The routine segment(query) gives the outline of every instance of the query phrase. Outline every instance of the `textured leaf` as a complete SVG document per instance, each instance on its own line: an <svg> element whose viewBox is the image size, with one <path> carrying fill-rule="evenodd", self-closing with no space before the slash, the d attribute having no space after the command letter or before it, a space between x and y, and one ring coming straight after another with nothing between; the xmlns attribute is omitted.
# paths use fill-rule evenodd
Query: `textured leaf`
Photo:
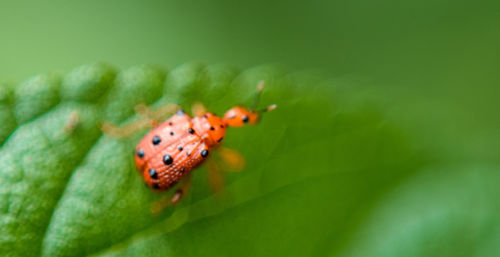
<svg viewBox="0 0 500 257"><path fill-rule="evenodd" d="M47 111L59 102L59 93L60 81L59 77L54 74L38 75L15 88L15 91L14 113L19 123L24 123L34 118Z"/></svg>
<svg viewBox="0 0 500 257"><path fill-rule="evenodd" d="M13 131L17 124L13 111L11 107L13 100L13 96L11 88L7 84L0 85L0 120L3 122L0 122L0 146L12 131Z"/></svg>
<svg viewBox="0 0 500 257"><path fill-rule="evenodd" d="M291 74L279 68L265 66L242 71L222 65L185 64L168 72L156 66L138 66L116 73L114 68L103 63L79 67L64 77L42 75L17 87L13 98L6 87L0 91L0 113L7 121L14 114L17 119L2 127L3 134L12 133L0 150L0 255L12 256L155 255L191 256L320 255L341 245L332 243L346 240L360 221L359 213L366 209L388 189L399 183L427 163L427 158L414 150L411 139L391 121L386 119L374 103L358 96L361 90L339 85L334 81L325 82L310 72ZM102 135L96 124L102 120L124 123L137 119L133 111L136 104L145 103L154 106L174 102L189 110L191 104L199 100L220 115L234 104L250 104L257 84L262 79L266 82L261 105L276 103L279 107L276 111L266 114L260 125L228 130L224 145L242 152L247 160L247 165L243 172L226 175L227 195L222 199L214 196L209 189L203 167L195 170L192 191L181 204L154 216L150 211L151 203L162 196L145 187L134 166L132 151L145 131L125 140ZM79 118L75 131L67 130L75 115Z"/></svg>

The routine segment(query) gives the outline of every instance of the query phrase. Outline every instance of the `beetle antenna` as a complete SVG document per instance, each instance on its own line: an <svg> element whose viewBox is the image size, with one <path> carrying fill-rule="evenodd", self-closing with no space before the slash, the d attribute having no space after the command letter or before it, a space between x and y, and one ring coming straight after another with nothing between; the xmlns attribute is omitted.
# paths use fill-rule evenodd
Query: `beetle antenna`
<svg viewBox="0 0 500 257"><path fill-rule="evenodd" d="M258 111L258 113L262 113L269 112L277 108L277 105L275 104L273 104L265 108Z"/></svg>
<svg viewBox="0 0 500 257"><path fill-rule="evenodd" d="M264 81L260 81L257 86L257 88L253 103L251 107L251 110L255 110L259 102L261 93L264 87Z"/></svg>

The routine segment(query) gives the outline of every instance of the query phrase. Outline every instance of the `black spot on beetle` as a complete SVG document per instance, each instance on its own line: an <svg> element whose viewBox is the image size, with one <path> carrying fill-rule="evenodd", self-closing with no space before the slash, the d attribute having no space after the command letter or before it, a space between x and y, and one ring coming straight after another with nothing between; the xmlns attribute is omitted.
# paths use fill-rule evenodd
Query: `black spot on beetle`
<svg viewBox="0 0 500 257"><path fill-rule="evenodd" d="M191 154L192 153L188 151L186 155L189 157Z"/></svg>
<svg viewBox="0 0 500 257"><path fill-rule="evenodd" d="M210 127L210 131L211 129L212 131L216 129L214 127Z"/></svg>
<svg viewBox="0 0 500 257"><path fill-rule="evenodd" d="M247 116L243 116L242 120L245 124L246 123L249 121L249 117Z"/></svg>
<svg viewBox="0 0 500 257"><path fill-rule="evenodd" d="M190 134L194 134L195 133L194 129L190 128L189 127L188 131Z"/></svg>
<svg viewBox="0 0 500 257"><path fill-rule="evenodd" d="M182 146L178 146L177 150L178 149L180 151L184 150L183 149L183 147Z"/></svg>
<svg viewBox="0 0 500 257"><path fill-rule="evenodd" d="M209 153L208 150L205 149L201 151L202 158L203 156L204 158L207 157Z"/></svg>
<svg viewBox="0 0 500 257"><path fill-rule="evenodd" d="M152 168L150 169L149 170L149 174L151 178L156 179L158 178L158 175L156 170Z"/></svg>
<svg viewBox="0 0 500 257"><path fill-rule="evenodd" d="M168 154L167 154L163 156L163 162L167 165L169 165L173 163L173 158Z"/></svg>
<svg viewBox="0 0 500 257"><path fill-rule="evenodd" d="M174 132L172 130L170 133L171 136L174 136Z"/></svg>
<svg viewBox="0 0 500 257"><path fill-rule="evenodd" d="M160 188L158 183L153 183L152 186L154 189L159 189Z"/></svg>
<svg viewBox="0 0 500 257"><path fill-rule="evenodd" d="M158 136L154 136L152 140L153 145L157 145L161 142L161 138Z"/></svg>
<svg viewBox="0 0 500 257"><path fill-rule="evenodd" d="M168 123L171 127L173 124L172 122L168 122Z"/></svg>
<svg viewBox="0 0 500 257"><path fill-rule="evenodd" d="M145 155L145 153L143 149L138 149L136 152L136 153L139 158L143 158Z"/></svg>
<svg viewBox="0 0 500 257"><path fill-rule="evenodd" d="M220 128L224 128L224 124L223 126L221 123Z"/></svg>

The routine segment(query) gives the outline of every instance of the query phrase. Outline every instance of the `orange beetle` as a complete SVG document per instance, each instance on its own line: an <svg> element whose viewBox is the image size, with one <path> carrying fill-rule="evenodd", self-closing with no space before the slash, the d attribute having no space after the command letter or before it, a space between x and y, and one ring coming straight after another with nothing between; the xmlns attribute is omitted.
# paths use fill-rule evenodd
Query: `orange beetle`
<svg viewBox="0 0 500 257"><path fill-rule="evenodd" d="M219 146L224 137L228 127L237 127L245 125L258 123L260 113L273 110L277 105L272 105L260 111L250 110L241 106L236 106L228 110L222 118L204 110L204 106L198 103L193 106L194 119L176 106L171 104L154 111L143 105L136 106L136 112L145 119L120 127L105 122L101 128L104 133L117 137L126 137L141 129L148 127L154 127L139 143L135 150L135 163L148 186L155 190L160 191L168 190L182 179L184 181L167 204L177 204L187 192L190 184L190 172L205 161L213 149ZM219 147L221 156L230 168L236 170L241 169L244 160L236 151L225 148ZM212 175L212 185L217 188L221 186L215 174L211 171L217 167L213 164L208 167ZM258 86L254 104L254 108L257 104L258 99L263 87L263 81ZM158 122L162 116L173 112L177 113L162 123ZM163 209L157 205L156 209Z"/></svg>

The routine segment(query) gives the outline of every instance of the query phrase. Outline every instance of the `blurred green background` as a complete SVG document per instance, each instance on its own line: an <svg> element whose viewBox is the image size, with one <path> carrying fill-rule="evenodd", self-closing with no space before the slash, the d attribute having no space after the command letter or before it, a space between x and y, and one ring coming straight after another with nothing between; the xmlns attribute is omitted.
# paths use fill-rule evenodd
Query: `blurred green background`
<svg viewBox="0 0 500 257"><path fill-rule="evenodd" d="M0 10L0 80L19 82L32 75L49 71L66 72L80 64L105 61L123 68L142 63L155 63L171 67L190 61L202 61L208 63L228 63L242 68L271 63L283 64L293 69L321 68L331 77L346 76L366 80L362 84L390 88L382 94L390 94L403 88L412 90L407 94L424 105L418 108L429 108L435 112L435 103L453 104L452 108L461 108L461 117L453 117L453 124L446 122L437 126L452 125L468 131L471 137L481 137L481 130L498 129L500 122L496 111L500 80L498 70L500 66L498 59L500 36L498 32L500 7L497 1L483 1L479 4L471 1L395 1L226 1L211 1L53 1L49 3L37 1L3 1ZM476 138L480 141L491 141L483 138ZM443 113L442 119L449 118ZM398 107L407 108L407 104Z"/></svg>
<svg viewBox="0 0 500 257"><path fill-rule="evenodd" d="M500 151L500 118L499 112L500 80L500 3L496 1L367 1L238 1L218 0L209 2L177 1L4 1L0 4L0 82L18 83L36 74L55 71L63 74L82 64L104 61L123 69L137 64L152 63L171 68L190 61L199 61L210 64L224 63L246 68L264 64L282 65L293 71L312 70L321 71L323 78L348 87L355 93L374 100L388 122L402 129L404 136L412 139L412 147L423 152L433 165L417 172L415 176L387 190L391 192L365 205L366 213L352 213L348 210L335 210L339 215L332 224L345 226L346 235L339 236L301 227L305 234L317 236L313 249L303 252L323 256L329 254L333 256L495 256L499 249L500 221L497 217L500 206L496 201ZM230 252L217 252L227 241L221 240L219 248L211 246L210 239L218 237L205 232L224 223L224 215L231 219L256 210L244 205L242 209L229 211L215 218L182 227L178 233L186 238L164 238L167 242L185 241L201 227L205 233L199 236L211 253L230 256ZM267 196L270 205L277 199L292 207L294 202L285 196ZM249 231L256 243L265 244L266 240L259 237L259 231ZM351 183L369 195L371 185ZM305 183L305 191L315 197L314 187ZM352 224L342 224L343 214L353 219ZM306 202L308 195L298 192L294 196ZM261 211L262 219L274 215ZM191 255L200 255L200 249L191 250ZM341 188L350 182L340 183L334 188ZM246 249L234 244L234 249Z"/></svg>

